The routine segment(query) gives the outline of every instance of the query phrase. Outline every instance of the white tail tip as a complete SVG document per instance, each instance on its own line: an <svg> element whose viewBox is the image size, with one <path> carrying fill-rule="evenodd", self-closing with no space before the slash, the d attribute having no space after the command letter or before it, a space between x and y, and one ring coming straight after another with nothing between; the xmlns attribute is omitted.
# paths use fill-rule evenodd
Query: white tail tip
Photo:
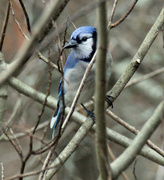
<svg viewBox="0 0 164 180"><path fill-rule="evenodd" d="M50 128L52 129L56 121L56 117L52 117L50 124Z"/></svg>

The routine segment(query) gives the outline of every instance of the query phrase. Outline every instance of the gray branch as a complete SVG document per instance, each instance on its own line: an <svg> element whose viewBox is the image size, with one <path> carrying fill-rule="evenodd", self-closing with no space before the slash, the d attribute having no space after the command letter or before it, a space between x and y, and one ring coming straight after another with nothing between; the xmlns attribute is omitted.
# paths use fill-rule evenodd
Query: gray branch
<svg viewBox="0 0 164 180"><path fill-rule="evenodd" d="M106 83L106 76L105 78L106 71L106 64L107 44L107 30L106 9L106 2L104 2L99 5L97 12L98 12L98 47L96 65L95 89L95 108L96 128L96 156L99 172L99 180L107 180L108 178L108 171L109 167L107 166L108 164L107 143L106 138L106 131L105 110L105 103Z"/></svg>
<svg viewBox="0 0 164 180"><path fill-rule="evenodd" d="M161 122L163 117L164 103L163 101L162 103L160 103L153 114L150 118L145 124L144 126L133 141L131 145L113 162L110 165L112 173L112 180L117 179L117 178L120 174L123 171L130 165L139 153L142 148L148 139L152 134Z"/></svg>
<svg viewBox="0 0 164 180"><path fill-rule="evenodd" d="M15 60L4 73L1 73L0 84L4 83L7 79L15 73L18 69L22 67L31 56L36 49L38 43L42 41L52 27L52 18L55 22L59 16L62 11L68 2L70 0L58 0L54 1L50 1L51 5L46 7L39 19L34 26L32 30L32 36L30 39L30 41L25 42L20 49L16 55L14 59Z"/></svg>
<svg viewBox="0 0 164 180"><path fill-rule="evenodd" d="M0 86L0 136L1 134L1 128L3 125L5 113L7 105L7 85L6 83ZM2 53L0 51L0 73L1 73L6 70L6 65L4 61L4 57Z"/></svg>
<svg viewBox="0 0 164 180"><path fill-rule="evenodd" d="M164 20L163 16L164 12L164 7L161 12L156 21L146 36L143 42L137 52L133 58L131 62L128 66L125 71L121 76L114 86L113 87L109 93L110 96L113 97L113 101L117 98L124 88L131 78L138 68L140 64L144 58L152 44L158 35L162 28L164 24Z"/></svg>

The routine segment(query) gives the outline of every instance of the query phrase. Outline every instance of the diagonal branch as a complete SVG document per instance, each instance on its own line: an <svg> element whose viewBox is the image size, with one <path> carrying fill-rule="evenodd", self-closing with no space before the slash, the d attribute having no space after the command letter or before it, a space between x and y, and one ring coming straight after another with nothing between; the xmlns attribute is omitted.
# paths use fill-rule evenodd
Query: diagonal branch
<svg viewBox="0 0 164 180"><path fill-rule="evenodd" d="M47 6L41 15L38 21L36 22L32 31L33 33L31 37L30 41L24 43L24 45L22 46L17 54L14 59L16 60L9 66L9 67L7 71L1 74L0 83L1 84L3 83L20 68L24 65L31 56L35 50L37 45L38 45L38 42L41 42L47 34L52 27L52 18L55 22L59 16L69 0L59 0L55 1L51 1L51 6Z"/></svg>
<svg viewBox="0 0 164 180"><path fill-rule="evenodd" d="M117 116L112 112L108 110L106 112L107 116L108 115L118 123L124 127L128 130L135 134L136 136L139 132L139 130L138 130L133 126L131 126L131 125L127 123L123 120ZM153 149L162 156L164 157L164 151L157 146L149 140L148 139L147 144L148 146Z"/></svg>
<svg viewBox="0 0 164 180"><path fill-rule="evenodd" d="M131 145L113 162L110 165L112 173L112 179L117 179L117 178L120 174L123 171L130 165L139 153L142 148L146 142L147 140L152 134L161 122L163 117L164 103L164 102L161 102L158 106L153 114L150 118L145 124L141 130L133 141Z"/></svg>
<svg viewBox="0 0 164 180"><path fill-rule="evenodd" d="M14 78L10 78L9 84L13 86L12 87L16 88L18 91L35 100L40 103L43 103L45 98L45 95L22 83L20 81L13 77ZM126 147L130 145L131 144L131 140L126 137L119 134L114 131L107 129L107 138L114 142L121 145L121 146ZM149 159L162 165L163 164L164 166L164 160L163 162L161 156L156 153L152 150L145 147L141 153L144 157ZM80 124L84 122L86 118L82 115L79 113L75 111L73 115L72 116L72 120L73 120L78 123L80 123ZM47 106L53 109L56 107L56 101L54 98L50 97L49 97L47 101ZM68 113L70 109L71 108L66 108L66 113ZM41 129L44 125L45 126L44 122L42 126L41 124ZM20 136L24 135L22 134L20 134L17 138ZM32 131L33 128L29 130L30 131ZM78 146L77 140L76 142L77 146ZM47 124L49 122L46 122L46 126ZM74 141L74 139L71 140ZM87 124L87 119L86 122ZM73 150L74 151L76 148ZM92 124L91 125L92 127Z"/></svg>
<svg viewBox="0 0 164 180"><path fill-rule="evenodd" d="M9 0L10 4L11 13L12 13L14 20L18 27L21 33L28 42L29 40L29 39L22 29L22 28L16 17L13 7L13 5L12 0Z"/></svg>
<svg viewBox="0 0 164 180"><path fill-rule="evenodd" d="M127 17L132 11L138 1L139 0L135 0L129 9L127 13L116 22L111 24L109 24L109 28L111 29L117 26L124 21Z"/></svg>
<svg viewBox="0 0 164 180"><path fill-rule="evenodd" d="M164 12L164 8L163 8L160 14L152 27L146 36L140 47L130 63L124 72L116 83L111 90L108 95L112 97L111 100L112 102L117 98L124 88L133 75L136 71L143 60L149 49L156 38L161 30L164 24L163 16Z"/></svg>
<svg viewBox="0 0 164 180"><path fill-rule="evenodd" d="M31 29L29 17L23 2L22 0L19 0L19 2L21 6L24 13L27 25L27 30L28 28L29 33L31 33Z"/></svg>
<svg viewBox="0 0 164 180"><path fill-rule="evenodd" d="M146 74L139 78L137 78L131 81L127 84L125 88L128 88L132 86L137 84L138 83L139 83L148 79L156 76L160 74L164 73L164 67L161 68L156 70L155 70L147 74Z"/></svg>

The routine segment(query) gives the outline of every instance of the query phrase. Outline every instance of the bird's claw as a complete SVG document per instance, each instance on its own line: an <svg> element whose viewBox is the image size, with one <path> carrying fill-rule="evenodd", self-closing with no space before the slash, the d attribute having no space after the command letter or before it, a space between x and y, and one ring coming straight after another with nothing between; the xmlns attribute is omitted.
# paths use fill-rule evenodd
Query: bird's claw
<svg viewBox="0 0 164 180"><path fill-rule="evenodd" d="M113 103L111 99L115 99L111 96L110 95L106 95L106 100L108 104L108 108L110 105L113 110Z"/></svg>
<svg viewBox="0 0 164 180"><path fill-rule="evenodd" d="M95 121L95 117L94 112L93 112L89 110L82 104L81 104L84 109L87 113L90 118L94 121Z"/></svg>

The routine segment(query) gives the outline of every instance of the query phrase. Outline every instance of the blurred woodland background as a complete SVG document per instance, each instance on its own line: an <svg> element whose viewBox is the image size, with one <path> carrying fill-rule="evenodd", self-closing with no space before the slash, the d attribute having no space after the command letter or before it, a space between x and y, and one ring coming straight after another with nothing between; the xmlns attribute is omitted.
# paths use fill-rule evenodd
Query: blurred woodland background
<svg viewBox="0 0 164 180"><path fill-rule="evenodd" d="M123 91L113 104L114 108L110 110L122 119L139 130L149 118L164 97L164 53L163 49L164 45L162 32L160 32L144 59L144 60L130 81L140 78L142 81L127 88ZM145 37L160 13L164 4L162 0L139 0L132 11L124 21L114 28L110 29L109 48L114 60L114 64L111 79L110 88L114 85L126 68L137 51ZM44 113L42 114L40 123L42 126L36 132L33 139L33 149L36 150L40 148L46 143L50 142L52 131L49 127L49 122L54 111L47 107L43 108L43 105L13 88L9 85L7 91L7 104L5 114L5 122L9 122L9 129L6 128L6 134L11 137L18 135L16 144L18 144L25 158L29 150L30 134L29 129L35 126L41 112L44 108ZM74 26L78 27L87 25L97 27L96 10L95 5L96 1L82 1L70 0L46 37L39 45L38 49L42 54L45 57L55 64L60 57L60 52L64 39L69 40L71 34L75 28ZM57 180L93 180L97 179L98 173L96 162L95 147L95 137L93 132L89 132L72 155L60 169L52 179ZM57 98L58 86L61 76L59 72L51 67L38 57L38 53L34 53L17 76L20 81L37 90L45 94L50 90L50 95ZM12 10L10 10L9 18L2 50L6 63L12 63L14 57L22 45L24 41L27 41L18 26L18 23L26 36L30 39L25 16L19 1L17 0L12 0ZM160 166L156 163L141 156L138 156L133 164L125 171L128 180L136 179L141 180L160 180L164 179L164 167ZM4 179L19 174L22 166L20 156L6 136L4 134L0 139L0 175L3 171ZM48 0L23 0L29 19L32 28L49 2ZM74 121L70 121L63 135L56 148L52 159L56 157L68 143L79 128L79 124L75 123ZM48 150L40 154L31 155L26 163L24 172L34 172L41 169L47 155ZM128 0L119 0L116 9L113 22L119 20L129 9L134 1ZM131 139L135 138L135 135L107 116L107 126L111 129ZM155 144L162 149L164 149L164 122L155 130L150 139ZM0 0L0 29L2 29L8 2L5 0ZM111 150L117 158L123 152L125 148L111 141L108 141ZM160 69L161 73L148 79L143 80L144 75ZM108 20L110 17L114 1L107 1L108 15ZM32 179L38 179L38 173L37 175L24 177L25 180ZM68 50L63 53L64 60L69 53ZM122 180L126 178L121 176L117 179ZM3 130L6 126L3 122ZM50 75L51 77L51 88L50 85ZM82 109L79 111L84 114Z"/></svg>

